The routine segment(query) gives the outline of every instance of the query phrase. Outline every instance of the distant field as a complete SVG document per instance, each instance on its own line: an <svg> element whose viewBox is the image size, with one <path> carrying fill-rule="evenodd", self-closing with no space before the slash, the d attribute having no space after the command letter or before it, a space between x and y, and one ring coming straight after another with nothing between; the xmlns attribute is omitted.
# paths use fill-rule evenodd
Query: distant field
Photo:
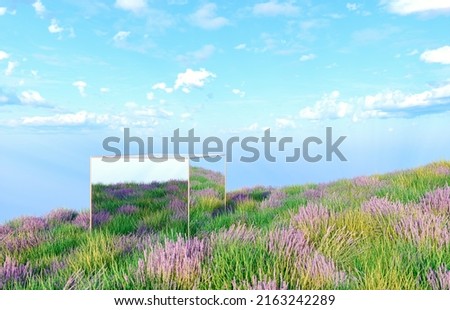
<svg viewBox="0 0 450 310"><path fill-rule="evenodd" d="M325 184L314 184L281 188L257 187L227 193L226 205L220 174L200 168L193 168L194 176L191 182L191 197L193 204L188 215L187 202L188 182L173 180L165 183L100 185L93 185L93 232L89 231L90 222L89 211L79 213L69 210L55 210L43 218L27 217L16 219L0 227L0 289L320 289L450 289L450 162L438 162L417 169L390 173L385 175L364 176Z"/></svg>

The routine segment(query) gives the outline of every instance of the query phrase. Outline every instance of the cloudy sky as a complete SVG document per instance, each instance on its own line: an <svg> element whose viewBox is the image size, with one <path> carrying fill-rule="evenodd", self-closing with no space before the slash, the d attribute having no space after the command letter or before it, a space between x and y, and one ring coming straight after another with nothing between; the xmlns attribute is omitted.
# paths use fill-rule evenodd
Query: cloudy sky
<svg viewBox="0 0 450 310"><path fill-rule="evenodd" d="M99 1L94 0L26 1L0 0L0 168L2 172L0 209L17 210L33 202L34 206L85 208L89 181L89 156L102 155L101 140L110 135L120 135L126 126L139 136L170 136L175 128L186 131L193 127L201 136L262 135L264 129L269 128L278 136L306 137L312 135L324 136L324 127L331 126L336 135L348 135L345 148L349 160L346 164L302 166L301 170L258 164L228 170L234 186L314 182L410 167L441 159L449 159L450 61L450 2L441 0L341 1L302 1L264 0L237 2L123 0Z"/></svg>

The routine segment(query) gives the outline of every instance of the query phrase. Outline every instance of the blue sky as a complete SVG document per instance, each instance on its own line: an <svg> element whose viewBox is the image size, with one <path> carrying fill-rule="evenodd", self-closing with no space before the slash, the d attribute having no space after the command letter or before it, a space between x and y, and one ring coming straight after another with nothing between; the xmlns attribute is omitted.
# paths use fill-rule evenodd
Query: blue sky
<svg viewBox="0 0 450 310"><path fill-rule="evenodd" d="M325 127L331 126L337 136L348 135L344 148L349 161L313 164L269 164L263 161L251 165L234 162L229 165L229 183L231 188L257 184L276 185L322 181L411 167L450 157L449 119L450 113L450 2L406 0L376 1L299 1L265 0L223 3L217 2L177 0L158 1L134 0L101 1L67 0L14 1L0 0L0 172L0 206L4 219L30 212L40 214L59 206L81 209L88 207L89 156L103 155L102 140L109 135L120 136L125 126L138 136L170 136L176 127L185 133L193 127L200 136L261 136L267 127L277 136L292 136L301 139L313 135L324 136Z"/></svg>

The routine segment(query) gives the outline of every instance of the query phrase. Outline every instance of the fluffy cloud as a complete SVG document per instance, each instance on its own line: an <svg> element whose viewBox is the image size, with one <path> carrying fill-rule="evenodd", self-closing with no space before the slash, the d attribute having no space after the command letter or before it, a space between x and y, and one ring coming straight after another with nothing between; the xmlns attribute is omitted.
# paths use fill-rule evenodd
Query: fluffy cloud
<svg viewBox="0 0 450 310"><path fill-rule="evenodd" d="M158 83L157 83L152 86L152 89L155 90L162 90L167 93L171 93L173 92L173 88L167 86L166 83L162 82Z"/></svg>
<svg viewBox="0 0 450 310"><path fill-rule="evenodd" d="M24 91L19 95L19 99L21 102L22 103L28 105L33 105L37 104L38 105L46 102L45 98L38 92L33 90L27 90L29 91Z"/></svg>
<svg viewBox="0 0 450 310"><path fill-rule="evenodd" d="M393 13L403 15L407 15L417 13L450 13L450 2L441 0L429 0L425 1L421 0L382 0L381 3L385 5L388 10Z"/></svg>
<svg viewBox="0 0 450 310"><path fill-rule="evenodd" d="M7 11L7 8L5 7L0 7L0 16L5 15Z"/></svg>
<svg viewBox="0 0 450 310"><path fill-rule="evenodd" d="M225 17L217 16L217 5L213 3L207 3L202 6L195 12L189 17L190 21L195 25L204 29L211 30L220 28L229 24L229 20Z"/></svg>
<svg viewBox="0 0 450 310"><path fill-rule="evenodd" d="M6 68L4 72L5 75L8 76L12 75L12 74L14 70L18 65L18 63L17 62L9 61Z"/></svg>
<svg viewBox="0 0 450 310"><path fill-rule="evenodd" d="M147 8L147 1L145 0L116 0L115 5L117 8L133 12L134 13L138 13Z"/></svg>
<svg viewBox="0 0 450 310"><path fill-rule="evenodd" d="M428 63L450 64L450 46L445 46L432 50L428 50L422 53L420 57L421 60Z"/></svg>
<svg viewBox="0 0 450 310"><path fill-rule="evenodd" d="M46 9L42 2L40 0L36 0L32 5L36 13L37 14L42 17L45 13Z"/></svg>
<svg viewBox="0 0 450 310"><path fill-rule="evenodd" d="M246 94L245 91L243 91L239 89L235 89L237 88L233 89L232 90L231 92L236 95L242 98L245 97Z"/></svg>
<svg viewBox="0 0 450 310"><path fill-rule="evenodd" d="M310 54L306 54L301 56L299 59L299 60L303 62L312 60L316 58L316 55L311 53Z"/></svg>
<svg viewBox="0 0 450 310"><path fill-rule="evenodd" d="M347 2L346 7L349 11L355 11L359 9L361 5L356 3L348 3Z"/></svg>
<svg viewBox="0 0 450 310"><path fill-rule="evenodd" d="M31 126L68 126L81 125L85 124L89 121L93 121L95 123L99 123L105 120L105 117L100 117L93 113L89 113L85 111L82 111L75 113L57 114L49 116L39 116L23 117L20 122L20 125Z"/></svg>
<svg viewBox="0 0 450 310"><path fill-rule="evenodd" d="M294 16L299 13L299 9L297 6L293 5L291 1L287 2L280 3L276 0L271 0L264 3L258 3L254 5L253 10L253 14L260 16Z"/></svg>
<svg viewBox="0 0 450 310"><path fill-rule="evenodd" d="M117 42L125 41L131 33L132 32L124 31L120 31L116 33L113 38L114 42L119 43Z"/></svg>
<svg viewBox="0 0 450 310"><path fill-rule="evenodd" d="M316 102L314 106L302 108L299 113L300 118L305 119L313 120L326 119L336 119L345 117L349 115L352 110L352 106L350 104L339 99L340 95L339 91L334 91L329 94L327 94L320 100Z"/></svg>
<svg viewBox="0 0 450 310"><path fill-rule="evenodd" d="M110 89L106 87L101 87L100 90L101 93L106 93L110 92Z"/></svg>
<svg viewBox="0 0 450 310"><path fill-rule="evenodd" d="M187 69L184 73L179 73L175 82L174 88L177 89L181 87L184 92L188 92L192 87L200 88L204 86L206 81L211 78L215 78L216 76L215 74L208 71L203 68L201 70L195 71L191 69Z"/></svg>
<svg viewBox="0 0 450 310"><path fill-rule="evenodd" d="M85 89L87 87L87 83L83 81L77 81L72 84L72 85L76 87L78 90L81 96L86 96Z"/></svg>
<svg viewBox="0 0 450 310"><path fill-rule="evenodd" d="M63 32L64 30L64 28L63 28L59 25L57 20L56 19L52 19L50 25L48 27L48 31L53 34L57 34Z"/></svg>
<svg viewBox="0 0 450 310"><path fill-rule="evenodd" d="M147 100L151 101L155 99L155 96L153 92L148 92L146 95Z"/></svg>
<svg viewBox="0 0 450 310"><path fill-rule="evenodd" d="M407 94L398 90L382 92L375 94L351 99L349 103L339 99L340 95L338 91L335 91L330 94L326 95L314 105L301 109L298 116L303 119L315 120L328 119L337 119L346 117L350 117L355 121L370 118L409 118L428 114L445 112L450 111L450 83L425 91L417 93Z"/></svg>
<svg viewBox="0 0 450 310"><path fill-rule="evenodd" d="M247 47L248 46L244 43L243 43L236 45L234 48L234 49L239 50L245 50Z"/></svg>
<svg viewBox="0 0 450 310"><path fill-rule="evenodd" d="M7 59L11 56L9 54L1 50L0 51L0 61L3 60Z"/></svg>

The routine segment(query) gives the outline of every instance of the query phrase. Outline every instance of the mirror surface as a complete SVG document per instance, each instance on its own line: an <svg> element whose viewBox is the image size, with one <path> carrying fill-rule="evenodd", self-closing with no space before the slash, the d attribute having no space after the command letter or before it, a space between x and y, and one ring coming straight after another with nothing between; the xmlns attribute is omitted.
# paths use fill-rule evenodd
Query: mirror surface
<svg viewBox="0 0 450 310"><path fill-rule="evenodd" d="M188 190L189 164L188 160L181 161L171 158L163 162L154 162L146 158L141 162L138 157L131 157L126 162L123 157L119 161L111 163L102 161L102 157L93 157L91 161L91 220L90 224L92 229L104 229L119 235L135 234L140 235L157 233L161 235L172 236L179 234L188 235Z"/></svg>

